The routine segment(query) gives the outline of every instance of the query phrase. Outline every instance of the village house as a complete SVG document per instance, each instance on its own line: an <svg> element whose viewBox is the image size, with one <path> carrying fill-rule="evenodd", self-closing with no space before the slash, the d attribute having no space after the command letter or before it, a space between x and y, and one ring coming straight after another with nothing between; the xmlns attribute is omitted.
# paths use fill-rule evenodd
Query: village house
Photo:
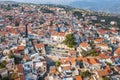
<svg viewBox="0 0 120 80"><path fill-rule="evenodd" d="M97 79L102 80L103 80L103 77L108 76L110 73L106 70L98 70L96 73L96 75Z"/></svg>
<svg viewBox="0 0 120 80"><path fill-rule="evenodd" d="M103 51L111 50L111 48L109 48L108 44L104 43L102 44L95 44L97 48L100 48L102 52Z"/></svg>
<svg viewBox="0 0 120 80"><path fill-rule="evenodd" d="M1 69L0 70L0 76L2 79L6 77L8 77L8 70L5 68Z"/></svg>
<svg viewBox="0 0 120 80"><path fill-rule="evenodd" d="M120 47L118 47L114 52L114 56L119 56L120 54Z"/></svg>
<svg viewBox="0 0 120 80"><path fill-rule="evenodd" d="M80 43L78 48L77 51L81 52L83 50L88 51L92 48L90 46L87 42L84 42Z"/></svg>
<svg viewBox="0 0 120 80"><path fill-rule="evenodd" d="M37 43L36 42L35 47L38 53L40 53L46 55L45 46L43 43Z"/></svg>
<svg viewBox="0 0 120 80"><path fill-rule="evenodd" d="M51 38L53 42L61 43L65 38L66 34L64 32L60 32L52 31L51 34Z"/></svg>
<svg viewBox="0 0 120 80"><path fill-rule="evenodd" d="M94 41L95 44L98 44L99 42L99 44L104 42L104 39L102 38L96 38Z"/></svg>

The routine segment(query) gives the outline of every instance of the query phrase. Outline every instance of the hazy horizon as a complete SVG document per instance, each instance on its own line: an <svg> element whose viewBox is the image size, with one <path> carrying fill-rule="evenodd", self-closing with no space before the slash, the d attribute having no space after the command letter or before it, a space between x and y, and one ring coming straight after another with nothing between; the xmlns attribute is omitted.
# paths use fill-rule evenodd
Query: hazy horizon
<svg viewBox="0 0 120 80"><path fill-rule="evenodd" d="M43 4L47 3L47 4L51 3L49 4L68 4L74 1L82 1L80 0L33 0L35 1L31 0L0 0L1 1L13 1L20 2L31 3L35 3L39 4L39 3Z"/></svg>
<svg viewBox="0 0 120 80"><path fill-rule="evenodd" d="M92 2L97 1L97 2L101 0L0 0L1 1L14 1L19 2L32 3L38 3L36 4L42 3L40 4L45 3L50 4L48 3L52 4L50 3L55 4L65 4L66 5L72 3L70 2L81 1L88 1ZM115 0L103 0L106 1L117 1ZM120 0L116 0L118 1Z"/></svg>

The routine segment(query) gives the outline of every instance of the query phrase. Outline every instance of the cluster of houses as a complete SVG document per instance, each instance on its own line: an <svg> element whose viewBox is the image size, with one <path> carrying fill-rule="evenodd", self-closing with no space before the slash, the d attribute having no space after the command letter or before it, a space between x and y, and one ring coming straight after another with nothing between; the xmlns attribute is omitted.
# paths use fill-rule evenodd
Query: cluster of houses
<svg viewBox="0 0 120 80"><path fill-rule="evenodd" d="M3 8L0 8L0 79L5 80L9 78L12 80L44 80L42 79L49 80L104 80L104 78L108 78L108 80L119 80L120 78L120 37L119 32L116 28L106 29L102 28L102 23L100 27L96 27L95 25L91 24L86 24L89 22L93 20L97 20L97 17L92 15L86 16L84 14L84 19L77 19L72 13L72 11L68 12L63 8L46 6L46 5L23 4L19 4L17 7L15 6L10 5L11 9L12 10L7 10ZM61 42L67 38L65 36L69 34L74 34L74 36L76 40L77 45L75 47L71 48ZM67 56L62 56L56 55L57 53L57 49L54 54L49 52L47 55L47 51L46 46L51 46L58 49L63 50L68 50L66 54L61 52L61 54L65 54ZM42 12L41 9L43 7L48 9L54 11L54 15L53 13L46 12ZM47 64L52 64L46 59L49 58L53 58L51 60L56 63L53 65L49 65ZM115 21L111 21L111 25L117 24L115 22ZM6 2L5 6L9 5L8 4ZM58 63L60 65L55 65ZM52 54L52 56L50 57L49 56ZM88 72L89 74L85 73Z"/></svg>

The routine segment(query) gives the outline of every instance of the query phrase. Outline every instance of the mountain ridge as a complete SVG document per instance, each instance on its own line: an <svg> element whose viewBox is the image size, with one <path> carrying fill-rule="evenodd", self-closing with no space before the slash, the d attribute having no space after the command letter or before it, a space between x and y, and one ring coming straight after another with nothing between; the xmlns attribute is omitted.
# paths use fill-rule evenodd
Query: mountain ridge
<svg viewBox="0 0 120 80"><path fill-rule="evenodd" d="M118 0L112 1L114 0L104 0L96 1L92 1L88 0L90 1L74 1L69 4L71 6L77 8L85 9L90 10L96 11L105 12L116 14L120 14L120 2Z"/></svg>

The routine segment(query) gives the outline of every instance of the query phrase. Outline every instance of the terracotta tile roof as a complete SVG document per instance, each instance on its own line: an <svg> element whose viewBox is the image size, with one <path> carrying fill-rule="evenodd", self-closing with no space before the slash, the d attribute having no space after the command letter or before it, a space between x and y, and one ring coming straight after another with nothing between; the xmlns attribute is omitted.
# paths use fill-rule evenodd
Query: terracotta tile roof
<svg viewBox="0 0 120 80"><path fill-rule="evenodd" d="M101 59L109 59L111 57L104 54L99 54L98 58Z"/></svg>
<svg viewBox="0 0 120 80"><path fill-rule="evenodd" d="M100 29L96 31L99 31L97 32L101 34L105 34L109 31L108 30Z"/></svg>
<svg viewBox="0 0 120 80"><path fill-rule="evenodd" d="M104 66L104 70L107 70L110 74L112 70L111 69L109 66Z"/></svg>
<svg viewBox="0 0 120 80"><path fill-rule="evenodd" d="M99 64L99 61L97 59L93 58L89 58L88 61L89 64Z"/></svg>
<svg viewBox="0 0 120 80"><path fill-rule="evenodd" d="M120 56L114 56L111 58L115 59L116 58L120 58Z"/></svg>
<svg viewBox="0 0 120 80"><path fill-rule="evenodd" d="M80 43L80 46L84 47L88 47L89 44L85 42L81 42L83 43Z"/></svg>
<svg viewBox="0 0 120 80"><path fill-rule="evenodd" d="M65 32L61 32L51 31L51 35L54 36L58 36L65 37L66 36Z"/></svg>
<svg viewBox="0 0 120 80"><path fill-rule="evenodd" d="M82 80L82 78L79 74L78 76L75 76L75 80Z"/></svg>
<svg viewBox="0 0 120 80"><path fill-rule="evenodd" d="M42 43L38 44L35 44L35 47L38 48L44 48L46 46Z"/></svg>
<svg viewBox="0 0 120 80"><path fill-rule="evenodd" d="M103 42L104 39L102 38L98 38L94 40L97 42Z"/></svg>
<svg viewBox="0 0 120 80"><path fill-rule="evenodd" d="M68 62L66 63L72 62L70 63L74 64L76 63L76 59L74 58L62 58L61 60L61 64L62 63Z"/></svg>
<svg viewBox="0 0 120 80"><path fill-rule="evenodd" d="M18 34L18 33L17 29L13 28L6 28L6 31L8 31L13 34Z"/></svg>
<svg viewBox="0 0 120 80"><path fill-rule="evenodd" d="M96 46L101 47L108 47L108 44L95 44Z"/></svg>
<svg viewBox="0 0 120 80"><path fill-rule="evenodd" d="M83 60L81 61L91 64L95 65L93 64L99 64L99 61L97 59L93 58L88 58L78 57L77 60L79 61Z"/></svg>
<svg viewBox="0 0 120 80"><path fill-rule="evenodd" d="M62 70L71 70L71 67L69 66L62 66Z"/></svg>
<svg viewBox="0 0 120 80"><path fill-rule="evenodd" d="M25 80L25 76L23 75L21 75L20 78L20 80Z"/></svg>
<svg viewBox="0 0 120 80"><path fill-rule="evenodd" d="M17 50L22 51L20 50L24 50L24 46L18 46Z"/></svg>
<svg viewBox="0 0 120 80"><path fill-rule="evenodd" d="M23 60L30 60L30 57L29 56L25 56L24 55Z"/></svg>
<svg viewBox="0 0 120 80"><path fill-rule="evenodd" d="M97 72L99 77L108 76L109 74L110 73L106 70L98 70Z"/></svg>
<svg viewBox="0 0 120 80"><path fill-rule="evenodd" d="M75 54L77 52L74 50L72 50L68 53L71 55Z"/></svg>
<svg viewBox="0 0 120 80"><path fill-rule="evenodd" d="M115 52L113 53L118 54L120 55L120 47L118 47L115 51Z"/></svg>
<svg viewBox="0 0 120 80"><path fill-rule="evenodd" d="M23 65L22 64L19 64L17 65L18 73L23 73Z"/></svg>
<svg viewBox="0 0 120 80"><path fill-rule="evenodd" d="M50 67L50 73L54 74L57 70L56 69L55 67Z"/></svg>

